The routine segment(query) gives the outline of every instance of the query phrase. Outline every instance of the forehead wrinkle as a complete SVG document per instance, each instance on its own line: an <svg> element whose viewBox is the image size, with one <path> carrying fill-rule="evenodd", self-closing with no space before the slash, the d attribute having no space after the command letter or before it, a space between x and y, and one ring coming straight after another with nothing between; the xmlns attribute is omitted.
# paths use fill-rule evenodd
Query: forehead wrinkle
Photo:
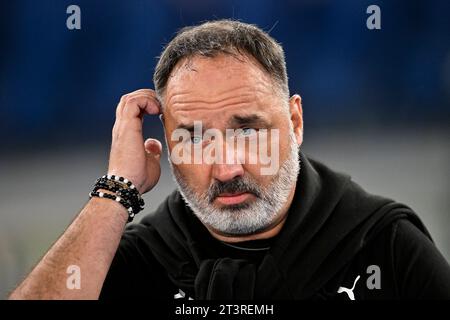
<svg viewBox="0 0 450 320"><path fill-rule="evenodd" d="M185 111L187 112L197 110L209 110L222 109L228 107L235 107L241 105L250 104L253 99L246 99L243 97L230 97L232 98L227 98L212 102L203 100L181 101L172 105L172 108L175 108L174 112L181 111Z"/></svg>
<svg viewBox="0 0 450 320"><path fill-rule="evenodd" d="M192 113L197 115L199 111L201 111L220 112L221 114L231 109L244 109L249 106L249 103L245 102L246 103L234 104L229 104L218 107L210 108L194 107L190 107L180 110L173 111L174 115L180 115L180 117L184 117L189 118L189 117L188 113ZM213 116L212 112L210 116ZM201 119L196 119L199 120Z"/></svg>
<svg viewBox="0 0 450 320"><path fill-rule="evenodd" d="M217 92L216 95L220 95L225 94L231 91L248 89L249 91L253 91L257 88L261 91L266 91L266 93L273 93L274 85L272 79L258 68L249 68L245 66L243 71L241 62L238 69L234 66L230 66L225 74L221 70L217 72L218 66L221 64L220 61L213 64L212 68L216 70L208 70L212 66L206 66L204 70L193 72L188 70L184 70L177 75L176 79L171 78L167 85L166 95L169 99L167 101L169 105L173 95L175 98L178 94L176 91L171 97L170 93L175 90L181 87L181 94L192 92L191 91L192 84L199 83L206 83L207 88L211 88L211 76L220 82L231 82L230 88L226 88L221 92ZM235 80L242 84L232 86ZM178 85L173 84L173 81L180 82ZM174 87L171 91L169 87ZM186 89L182 90L184 86Z"/></svg>
<svg viewBox="0 0 450 320"><path fill-rule="evenodd" d="M220 92L215 93L215 96L220 97L228 94L232 92L236 95L243 96L250 95L254 95L254 92L259 92L267 94L271 91L262 89L266 85L262 81L258 81L255 86L243 85L242 84L238 86L230 88L227 88ZM167 94L168 98L167 104L170 104L174 99L176 103L176 100L181 97L187 95L191 94L195 95L196 93L195 91L187 89L188 90L183 90L179 92L175 92L172 96L169 92L174 90L168 90ZM210 101L213 102L215 101Z"/></svg>
<svg viewBox="0 0 450 320"><path fill-rule="evenodd" d="M268 95L267 91L260 88L239 88L237 93L227 90L209 99L206 97L195 98L191 100L182 98L188 95L194 95L189 92L182 92L172 95L169 99L171 102L170 106L174 113L181 111L187 112L190 111L207 110L222 109L230 107L237 107L237 105L253 104L262 106L262 97ZM203 106L197 106L199 105L205 105Z"/></svg>
<svg viewBox="0 0 450 320"><path fill-rule="evenodd" d="M242 98L240 99L250 98L250 99L256 96L252 93L245 93L247 94L243 94L235 95L230 97L226 96L227 97L220 97L218 94L216 99L206 99L202 98L189 100L181 98L187 94L178 94L176 97L174 96L175 99L171 99L169 100L174 100L176 101L172 101L172 106L193 103L215 104L220 103L227 100L233 99L237 99Z"/></svg>

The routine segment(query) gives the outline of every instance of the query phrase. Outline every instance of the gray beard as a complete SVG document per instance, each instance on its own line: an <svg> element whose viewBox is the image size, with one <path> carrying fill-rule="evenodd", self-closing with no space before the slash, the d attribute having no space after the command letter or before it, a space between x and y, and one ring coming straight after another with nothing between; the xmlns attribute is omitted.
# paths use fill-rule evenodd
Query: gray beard
<svg viewBox="0 0 450 320"><path fill-rule="evenodd" d="M279 213L287 201L289 196L297 181L298 174L300 170L299 155L299 149L294 132L290 130L290 150L289 155L273 178L268 187L264 188L247 176L241 177L242 184L255 191L256 199L250 203L246 203L219 208L216 208L212 203L211 194L210 190L199 195L188 185L178 169L171 162L169 156L169 162L174 179L184 200L196 216L204 225L227 235L247 235L256 233L267 228L274 223L277 218Z"/></svg>

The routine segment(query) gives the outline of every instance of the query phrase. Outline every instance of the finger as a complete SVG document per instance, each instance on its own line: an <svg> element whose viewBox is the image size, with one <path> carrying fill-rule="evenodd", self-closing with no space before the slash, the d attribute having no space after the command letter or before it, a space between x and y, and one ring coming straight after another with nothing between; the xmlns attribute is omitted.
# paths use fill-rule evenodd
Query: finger
<svg viewBox="0 0 450 320"><path fill-rule="evenodd" d="M160 105L154 96L144 95L134 95L127 97L122 106L121 111L119 111L120 117L125 118L132 118L139 117L143 113L156 115L161 113Z"/></svg>
<svg viewBox="0 0 450 320"><path fill-rule="evenodd" d="M137 94L142 93L147 94L156 95L156 94L155 90L147 88L142 88L144 89L139 89L129 93L129 94L134 95L132 94Z"/></svg>
<svg viewBox="0 0 450 320"><path fill-rule="evenodd" d="M116 117L117 117L121 116L124 108L128 101L132 98L139 96L147 96L155 101L155 102L158 106L159 110L160 108L161 110L159 100L157 99L155 91L151 89L140 89L133 92L126 94L122 96L116 109Z"/></svg>
<svg viewBox="0 0 450 320"><path fill-rule="evenodd" d="M156 139L155 139L150 138L145 141L144 145L146 152L155 156L160 156L162 152L162 145L160 141Z"/></svg>

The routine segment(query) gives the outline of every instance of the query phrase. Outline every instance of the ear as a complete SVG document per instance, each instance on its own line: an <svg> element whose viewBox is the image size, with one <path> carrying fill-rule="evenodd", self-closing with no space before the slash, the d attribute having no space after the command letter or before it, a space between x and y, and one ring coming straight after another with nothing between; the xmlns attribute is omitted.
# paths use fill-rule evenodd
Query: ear
<svg viewBox="0 0 450 320"><path fill-rule="evenodd" d="M301 95L295 94L290 98L289 103L290 119L292 123L295 136L296 135L299 146L302 144L303 140L303 121L302 100L300 96Z"/></svg>
<svg viewBox="0 0 450 320"><path fill-rule="evenodd" d="M164 133L164 135L166 134L165 119L164 115L163 114L162 112L159 116L160 121L161 121Z"/></svg>

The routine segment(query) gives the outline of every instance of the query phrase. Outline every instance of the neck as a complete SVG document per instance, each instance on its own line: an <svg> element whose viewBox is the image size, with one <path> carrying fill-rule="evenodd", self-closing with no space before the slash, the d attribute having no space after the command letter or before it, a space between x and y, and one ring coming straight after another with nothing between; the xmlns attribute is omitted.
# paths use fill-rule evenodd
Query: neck
<svg viewBox="0 0 450 320"><path fill-rule="evenodd" d="M268 239L273 237L277 235L282 229L287 218L287 214L293 200L295 192L295 184L285 204L280 211L277 216L273 223L266 228L256 233L243 235L229 235L222 233L207 226L206 227L212 236L217 239L224 242L235 243L246 241L255 240Z"/></svg>

